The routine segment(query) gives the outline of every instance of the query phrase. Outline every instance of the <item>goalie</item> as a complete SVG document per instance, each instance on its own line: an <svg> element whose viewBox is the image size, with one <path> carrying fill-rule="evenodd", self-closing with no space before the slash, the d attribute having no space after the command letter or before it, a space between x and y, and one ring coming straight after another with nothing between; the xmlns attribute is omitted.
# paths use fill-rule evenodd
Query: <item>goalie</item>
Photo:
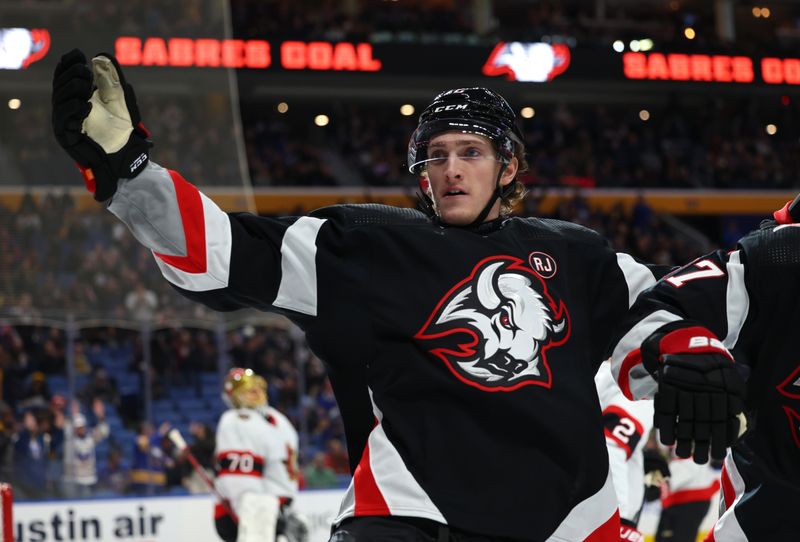
<svg viewBox="0 0 800 542"><path fill-rule="evenodd" d="M298 491L298 471L297 462L298 434L286 416L267 404L267 385L265 379L257 375L250 369L234 368L227 375L224 382L223 399L230 408L220 417L216 437L216 486L220 494L229 501L230 508L218 504L215 511L215 522L219 536L226 542L268 542L274 540L286 542L304 542L307 538L307 528L304 521L291 511L291 504Z"/></svg>

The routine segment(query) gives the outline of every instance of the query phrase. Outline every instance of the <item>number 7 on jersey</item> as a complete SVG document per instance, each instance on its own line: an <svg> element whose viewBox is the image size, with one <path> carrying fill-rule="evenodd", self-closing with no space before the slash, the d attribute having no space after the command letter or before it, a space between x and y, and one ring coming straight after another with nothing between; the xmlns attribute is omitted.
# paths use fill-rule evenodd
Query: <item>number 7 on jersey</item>
<svg viewBox="0 0 800 542"><path fill-rule="evenodd" d="M693 267L701 269L696 271L691 271L678 275L674 275L664 280L677 288L682 287L686 283L697 279L714 278L724 276L726 272L711 260L705 259L694 264Z"/></svg>

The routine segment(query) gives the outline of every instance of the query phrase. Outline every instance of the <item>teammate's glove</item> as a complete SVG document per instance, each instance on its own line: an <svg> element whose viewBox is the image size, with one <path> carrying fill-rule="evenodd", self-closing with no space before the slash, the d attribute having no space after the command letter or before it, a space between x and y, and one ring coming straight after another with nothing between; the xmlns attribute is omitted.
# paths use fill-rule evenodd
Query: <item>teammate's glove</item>
<svg viewBox="0 0 800 542"><path fill-rule="evenodd" d="M644 469L645 501L650 502L658 499L660 495L660 489L662 484L669 479L670 475L668 460L659 450L652 448L643 448Z"/></svg>
<svg viewBox="0 0 800 542"><path fill-rule="evenodd" d="M102 53L91 59L91 69L87 64L86 58L80 50L75 49L63 55L54 72L52 103L52 121L54 133L58 142L77 163L84 177L87 187L98 201L105 201L115 194L118 179L134 177L143 170L149 160L149 134L142 124L133 88L126 82L118 63L112 55Z"/></svg>
<svg viewBox="0 0 800 542"><path fill-rule="evenodd" d="M790 201L783 207L773 213L774 220L773 225L777 223L783 225L800 223L800 194ZM773 222L771 221L763 221L766 222Z"/></svg>
<svg viewBox="0 0 800 542"><path fill-rule="evenodd" d="M665 325L643 342L641 350L643 365L658 382L658 390L654 399L654 425L659 430L661 442L668 446L678 441L674 451L678 457L686 458L693 455L695 462L701 464L707 462L710 447L712 457L718 459L725 457L726 448L732 445L745 430L743 411L745 390L744 381L737 371L732 356L712 332L701 326L690 326L685 322Z"/></svg>

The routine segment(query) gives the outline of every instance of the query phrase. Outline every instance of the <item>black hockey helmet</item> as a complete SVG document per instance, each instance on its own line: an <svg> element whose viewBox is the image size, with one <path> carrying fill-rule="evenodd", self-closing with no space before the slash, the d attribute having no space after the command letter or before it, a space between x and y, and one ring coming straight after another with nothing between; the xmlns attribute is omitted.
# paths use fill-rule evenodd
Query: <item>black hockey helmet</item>
<svg viewBox="0 0 800 542"><path fill-rule="evenodd" d="M515 145L523 146L523 135L515 123L516 115L506 100L497 93L482 87L472 87L447 90L436 96L431 104L420 114L418 126L412 135L408 144L407 163L410 173L420 174L428 158L427 150L431 139L438 134L451 131L456 131L484 136L491 140L497 151L499 160L508 163L514 155Z"/></svg>

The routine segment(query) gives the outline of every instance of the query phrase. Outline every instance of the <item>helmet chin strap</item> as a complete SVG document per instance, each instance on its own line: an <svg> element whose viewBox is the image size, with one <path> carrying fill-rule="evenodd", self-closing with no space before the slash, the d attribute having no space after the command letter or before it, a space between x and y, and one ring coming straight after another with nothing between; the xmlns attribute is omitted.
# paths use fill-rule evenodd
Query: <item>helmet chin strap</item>
<svg viewBox="0 0 800 542"><path fill-rule="evenodd" d="M497 176L493 192L485 206L474 221L465 227L470 228L476 227L483 223L497 200L502 197L504 189L500 184L502 176L508 165L508 162L503 162ZM420 190L417 195L421 205L423 212L432 216L441 224L446 224L435 209L433 200L426 194Z"/></svg>
<svg viewBox="0 0 800 542"><path fill-rule="evenodd" d="M502 195L504 187L500 186L500 181L503 174L509 163L504 162L500 169L496 179L495 188L486 205L477 217L468 227L472 228L478 226L483 223L489 213L496 202Z"/></svg>

